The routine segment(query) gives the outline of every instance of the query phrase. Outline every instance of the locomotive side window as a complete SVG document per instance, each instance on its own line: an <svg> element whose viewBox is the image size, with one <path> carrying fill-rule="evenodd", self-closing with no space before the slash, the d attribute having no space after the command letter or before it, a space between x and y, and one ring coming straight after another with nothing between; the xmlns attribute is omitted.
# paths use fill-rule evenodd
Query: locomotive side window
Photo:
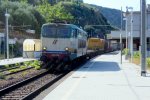
<svg viewBox="0 0 150 100"><path fill-rule="evenodd" d="M76 29L72 29L71 35L72 36L70 37L77 38L77 30Z"/></svg>
<svg viewBox="0 0 150 100"><path fill-rule="evenodd" d="M82 32L78 30L78 37L80 38L84 37L82 35Z"/></svg>

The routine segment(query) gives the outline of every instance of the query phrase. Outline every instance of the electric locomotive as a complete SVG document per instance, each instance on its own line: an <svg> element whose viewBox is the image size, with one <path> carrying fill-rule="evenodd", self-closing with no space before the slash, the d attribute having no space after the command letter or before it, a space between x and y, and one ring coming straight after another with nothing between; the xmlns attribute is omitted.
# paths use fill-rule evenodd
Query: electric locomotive
<svg viewBox="0 0 150 100"><path fill-rule="evenodd" d="M41 36L42 48L43 48L42 52L41 61L45 62L45 63L50 61L55 62L65 62L63 63L69 62L75 59L84 56L82 55L86 55L87 45L87 35L85 31L84 31L80 28L72 24L53 23L47 23L42 26L41 32Z"/></svg>

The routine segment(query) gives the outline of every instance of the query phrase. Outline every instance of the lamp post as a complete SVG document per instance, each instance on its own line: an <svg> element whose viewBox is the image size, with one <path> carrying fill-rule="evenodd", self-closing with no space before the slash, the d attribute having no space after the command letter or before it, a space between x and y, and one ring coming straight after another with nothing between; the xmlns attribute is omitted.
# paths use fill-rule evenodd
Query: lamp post
<svg viewBox="0 0 150 100"><path fill-rule="evenodd" d="M130 41L131 43L130 44L130 48L131 58L131 62L133 62L133 7L127 7L127 10L131 10L131 35L130 33L131 37Z"/></svg>
<svg viewBox="0 0 150 100"><path fill-rule="evenodd" d="M146 0L142 0L140 1L141 7L141 76L146 76Z"/></svg>
<svg viewBox="0 0 150 100"><path fill-rule="evenodd" d="M8 25L8 19L10 15L10 14L7 13L7 8L6 10L5 16L6 20L6 42L7 54L7 59L9 59L9 38Z"/></svg>

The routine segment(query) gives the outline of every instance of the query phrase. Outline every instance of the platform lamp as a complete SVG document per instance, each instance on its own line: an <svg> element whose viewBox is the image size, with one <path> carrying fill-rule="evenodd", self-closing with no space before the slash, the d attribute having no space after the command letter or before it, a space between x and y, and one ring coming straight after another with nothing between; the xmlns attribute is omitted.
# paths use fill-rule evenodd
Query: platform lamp
<svg viewBox="0 0 150 100"><path fill-rule="evenodd" d="M8 18L10 17L10 13L9 15L6 8L5 19L6 17L6 27L5 25L6 31L6 42L7 54L7 59L9 59L9 35L8 22Z"/></svg>
<svg viewBox="0 0 150 100"><path fill-rule="evenodd" d="M131 10L131 34L130 47L131 58L131 62L133 62L133 7L126 7L127 11L130 10Z"/></svg>

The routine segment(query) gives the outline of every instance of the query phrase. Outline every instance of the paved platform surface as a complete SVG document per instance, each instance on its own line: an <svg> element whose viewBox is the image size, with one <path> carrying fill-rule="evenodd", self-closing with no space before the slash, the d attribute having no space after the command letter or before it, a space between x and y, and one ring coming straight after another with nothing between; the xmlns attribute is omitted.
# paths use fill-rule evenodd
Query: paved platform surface
<svg viewBox="0 0 150 100"><path fill-rule="evenodd" d="M105 54L97 57L88 62L69 77L46 96L43 100L150 100L150 75L148 74L147 73L147 77L141 77L140 74L139 66L130 63L124 59L123 58L123 63L121 66L120 61L120 55L116 52L112 52L114 53Z"/></svg>
<svg viewBox="0 0 150 100"><path fill-rule="evenodd" d="M21 58L16 58L8 59L0 60L0 66L3 66L9 64L21 63L22 62L35 60L36 59L31 59L25 58L19 57Z"/></svg>

